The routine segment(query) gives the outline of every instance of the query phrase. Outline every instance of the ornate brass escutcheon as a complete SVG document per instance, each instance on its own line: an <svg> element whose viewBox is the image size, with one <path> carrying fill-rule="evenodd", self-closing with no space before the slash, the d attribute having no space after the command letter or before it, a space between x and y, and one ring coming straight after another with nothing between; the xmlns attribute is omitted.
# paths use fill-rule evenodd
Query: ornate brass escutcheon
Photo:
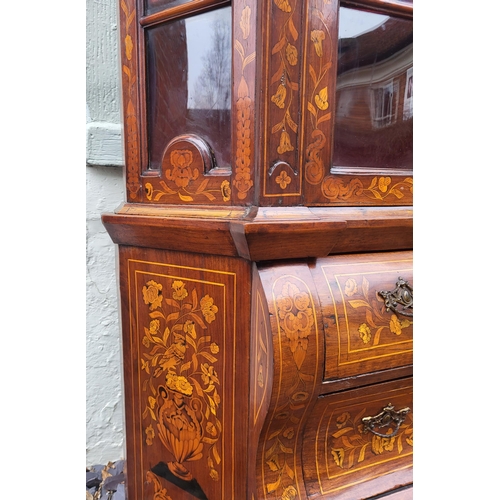
<svg viewBox="0 0 500 500"><path fill-rule="evenodd" d="M395 313L410 317L413 317L413 313L408 311L408 309L413 309L413 290L408 281L404 280L403 278L399 277L395 288L391 291L382 291L376 292L384 299L387 312L390 310ZM398 310L398 305L402 307Z"/></svg>
<svg viewBox="0 0 500 500"><path fill-rule="evenodd" d="M399 430L400 426L404 421L407 414L411 411L409 407L406 407L396 411L390 402L380 413L372 417L365 417L361 419L364 425L364 430L365 433L369 431L374 434L383 438L390 438L396 435ZM387 427L392 424L396 426L395 430L389 434L383 434L375 430L375 428L382 428Z"/></svg>

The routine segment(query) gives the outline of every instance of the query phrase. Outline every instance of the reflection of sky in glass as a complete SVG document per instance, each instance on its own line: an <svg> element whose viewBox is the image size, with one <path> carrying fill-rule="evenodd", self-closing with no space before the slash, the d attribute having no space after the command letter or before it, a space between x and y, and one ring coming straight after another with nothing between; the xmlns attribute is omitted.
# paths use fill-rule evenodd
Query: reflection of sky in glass
<svg viewBox="0 0 500 500"><path fill-rule="evenodd" d="M385 22L390 17L382 15L340 7L339 26L339 38L348 38L355 37L363 33L371 31Z"/></svg>
<svg viewBox="0 0 500 500"><path fill-rule="evenodd" d="M212 24L217 19L223 19L231 24L231 8L223 8L190 17L185 19L187 45L188 47L188 108L194 108L194 101L195 85L203 69L204 57L210 49L212 37Z"/></svg>

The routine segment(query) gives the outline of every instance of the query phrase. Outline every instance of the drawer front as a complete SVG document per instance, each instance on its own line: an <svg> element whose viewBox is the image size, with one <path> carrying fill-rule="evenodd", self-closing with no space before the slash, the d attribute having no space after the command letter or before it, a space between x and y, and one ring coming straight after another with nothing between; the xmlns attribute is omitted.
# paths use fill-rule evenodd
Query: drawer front
<svg viewBox="0 0 500 500"><path fill-rule="evenodd" d="M343 378L385 369L412 364L413 344L412 290L413 284L412 251L374 254L365 254L342 256L334 256L318 259L313 270L323 313L325 336L325 379Z"/></svg>
<svg viewBox="0 0 500 500"><path fill-rule="evenodd" d="M303 463L309 465L303 469L308 497L334 498L338 500L351 500L355 498L369 498L412 483L413 457L413 442L412 379L408 378L335 394L318 399L304 434Z"/></svg>

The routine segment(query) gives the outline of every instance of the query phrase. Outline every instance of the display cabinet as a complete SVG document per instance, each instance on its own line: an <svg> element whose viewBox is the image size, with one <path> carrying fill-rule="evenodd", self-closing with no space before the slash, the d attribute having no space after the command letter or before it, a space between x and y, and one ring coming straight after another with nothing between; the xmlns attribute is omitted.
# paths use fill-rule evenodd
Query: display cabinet
<svg viewBox="0 0 500 500"><path fill-rule="evenodd" d="M412 367L413 305L412 238L413 168L413 6L410 0L119 0L126 199L114 213L102 215L103 224L118 247L126 434L127 488L128 500L262 500L412 498L413 440Z"/></svg>

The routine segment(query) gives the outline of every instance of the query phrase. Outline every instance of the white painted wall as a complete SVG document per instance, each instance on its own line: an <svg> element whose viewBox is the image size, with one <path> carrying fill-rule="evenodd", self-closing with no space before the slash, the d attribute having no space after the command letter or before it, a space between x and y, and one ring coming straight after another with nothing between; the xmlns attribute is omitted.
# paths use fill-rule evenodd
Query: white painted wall
<svg viewBox="0 0 500 500"><path fill-rule="evenodd" d="M123 172L123 157L121 131L121 111L117 29L118 0L87 0L87 46L86 99L87 103L86 182L86 410L86 465L104 464L124 458L124 436L121 352L115 255L116 248L101 222L101 213L114 211L125 199Z"/></svg>

